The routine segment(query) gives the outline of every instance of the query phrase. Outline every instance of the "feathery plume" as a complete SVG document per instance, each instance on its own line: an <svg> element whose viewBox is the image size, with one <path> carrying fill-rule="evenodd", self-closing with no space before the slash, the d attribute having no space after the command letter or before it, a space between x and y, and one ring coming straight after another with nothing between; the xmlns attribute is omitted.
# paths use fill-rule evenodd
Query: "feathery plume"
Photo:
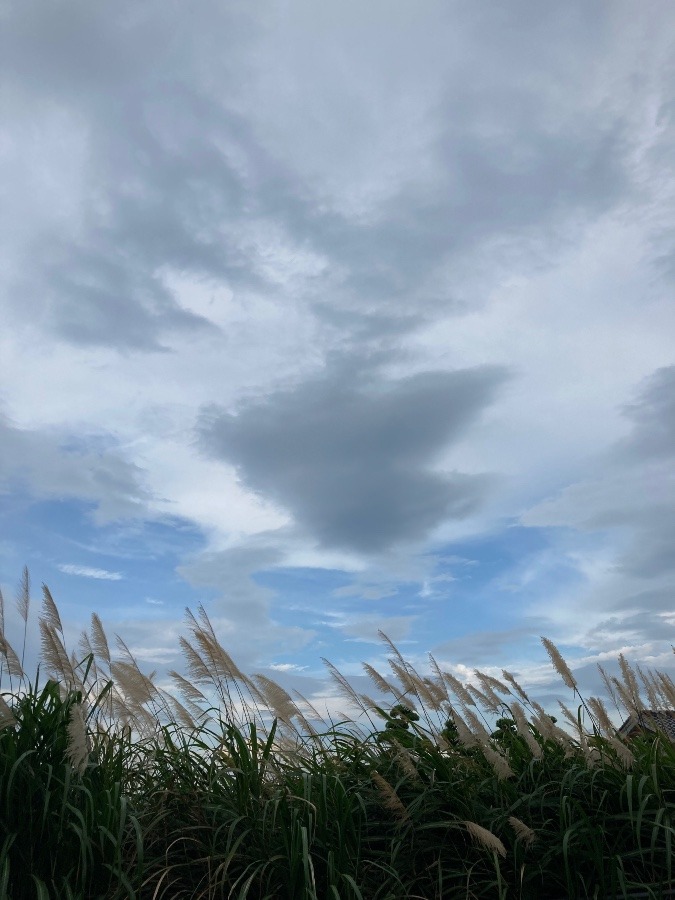
<svg viewBox="0 0 675 900"><path fill-rule="evenodd" d="M111 657L108 641L101 621L97 614L93 613L91 619L91 642L97 655L103 659L110 669Z"/></svg>
<svg viewBox="0 0 675 900"><path fill-rule="evenodd" d="M474 822L468 820L463 823L476 844L481 846L504 857L506 856L506 849L500 839L491 831Z"/></svg>
<svg viewBox="0 0 675 900"><path fill-rule="evenodd" d="M653 678L642 670L639 665L636 665L636 670L647 696L651 709L657 709L659 705L659 702Z"/></svg>
<svg viewBox="0 0 675 900"><path fill-rule="evenodd" d="M424 709L438 710L442 704L438 701L437 696L424 678L409 664L401 665L395 660L389 660L389 663L402 685L406 688L406 692L414 695Z"/></svg>
<svg viewBox="0 0 675 900"><path fill-rule="evenodd" d="M403 695L405 696L417 693L416 686L405 665L400 663L397 659L389 659L388 663L394 675L395 675L403 689Z"/></svg>
<svg viewBox="0 0 675 900"><path fill-rule="evenodd" d="M620 680L613 676L611 678L614 689L620 700L625 710L631 714L636 713L639 711L637 706L635 705L634 698L624 684Z"/></svg>
<svg viewBox="0 0 675 900"><path fill-rule="evenodd" d="M442 733L438 733L434 735L435 744L437 748L447 754L453 751L453 746L446 738Z"/></svg>
<svg viewBox="0 0 675 900"><path fill-rule="evenodd" d="M605 706L600 698L590 697L587 704L589 709L596 721L599 729L602 734L608 737L614 735L616 729L612 724Z"/></svg>
<svg viewBox="0 0 675 900"><path fill-rule="evenodd" d="M564 716L567 720L577 732L581 732L582 730L579 719L569 708L566 704L559 700L558 704Z"/></svg>
<svg viewBox="0 0 675 900"><path fill-rule="evenodd" d="M164 693L168 703L181 726L189 732L195 730L197 726L195 719L188 710L185 705L181 703L178 699L169 693Z"/></svg>
<svg viewBox="0 0 675 900"><path fill-rule="evenodd" d="M361 705L368 710L375 713L379 715L380 704L375 701L370 695L363 693L358 693L358 695Z"/></svg>
<svg viewBox="0 0 675 900"><path fill-rule="evenodd" d="M30 578L27 566L24 566L19 586L17 601L17 608L20 615L26 625L28 619L30 606Z"/></svg>
<svg viewBox="0 0 675 900"><path fill-rule="evenodd" d="M295 717L297 725L294 724L295 730L300 738L308 736L312 738L318 737L318 733L317 730L309 719L305 715L298 705L294 703L296 711Z"/></svg>
<svg viewBox="0 0 675 900"><path fill-rule="evenodd" d="M316 721L323 725L327 725L325 717L321 715L312 703L300 692L296 689L294 693L298 699L303 705L307 713ZM296 708L300 709L299 707L296 701Z"/></svg>
<svg viewBox="0 0 675 900"><path fill-rule="evenodd" d="M429 652L428 656L430 664L436 676L434 684L438 693L446 703L451 701L450 699L442 670L433 655Z"/></svg>
<svg viewBox="0 0 675 900"><path fill-rule="evenodd" d="M671 678L665 673L659 672L655 674L659 680L660 690L666 702L671 708L675 708L675 684Z"/></svg>
<svg viewBox="0 0 675 900"><path fill-rule="evenodd" d="M79 682L76 676L65 648L61 640L55 630L45 619L41 618L39 624L41 639L42 655L50 670L68 684L75 684Z"/></svg>
<svg viewBox="0 0 675 900"><path fill-rule="evenodd" d="M442 709L444 704L448 701L447 691L442 682L440 687L434 679L426 677L422 679L422 680L431 699L428 703L428 706L435 711Z"/></svg>
<svg viewBox="0 0 675 900"><path fill-rule="evenodd" d="M23 678L25 673L18 657L11 645L1 633L0 636L0 654L4 657L7 664L9 675L19 678Z"/></svg>
<svg viewBox="0 0 675 900"><path fill-rule="evenodd" d="M419 772L409 751L399 743L396 739L392 739L391 743L395 750L394 759L409 778L413 781L419 781L420 777Z"/></svg>
<svg viewBox="0 0 675 900"><path fill-rule="evenodd" d="M353 704L360 709L366 711L358 694L350 684L347 679L329 660L322 658L323 663L328 669L332 679L338 688L338 692L342 698Z"/></svg>
<svg viewBox="0 0 675 900"><path fill-rule="evenodd" d="M273 715L288 725L292 725L292 718L297 715L298 711L290 695L276 682L272 679L262 674L256 674L253 677L261 692L265 700L266 705Z"/></svg>
<svg viewBox="0 0 675 900"><path fill-rule="evenodd" d="M479 743L483 747L490 744L490 736L481 722L473 711L467 708L463 708L463 714L468 724Z"/></svg>
<svg viewBox="0 0 675 900"><path fill-rule="evenodd" d="M513 772L505 756L494 748L490 740L490 736L478 718L471 710L464 708L463 712L470 726L469 730L465 724L471 738L466 734L460 724L461 718L455 714L454 719L460 740L467 746L479 746L484 756L492 767L499 781L513 776Z"/></svg>
<svg viewBox="0 0 675 900"><path fill-rule="evenodd" d="M495 692L507 695L511 693L510 689L502 682L496 678L478 670L474 670L476 675L481 682L483 689L487 685Z"/></svg>
<svg viewBox="0 0 675 900"><path fill-rule="evenodd" d="M523 822L515 816L509 816L508 820L517 837L527 846L533 843L536 839L536 833Z"/></svg>
<svg viewBox="0 0 675 900"><path fill-rule="evenodd" d="M618 659L626 691L631 698L634 708L638 710L644 708L643 704L640 697L640 693L635 673L623 654L619 654Z"/></svg>
<svg viewBox="0 0 675 900"><path fill-rule="evenodd" d="M512 777L514 774L505 756L500 752L494 749L489 743L481 744L481 750L483 754L492 767L498 780L501 781Z"/></svg>
<svg viewBox="0 0 675 900"><path fill-rule="evenodd" d="M378 636L390 649L398 661L404 668L407 667L406 661L399 650L386 633L381 630L378 630Z"/></svg>
<svg viewBox="0 0 675 900"><path fill-rule="evenodd" d="M120 693L116 685L115 688L109 695L111 712L115 720L123 727L129 726L134 719L134 714L125 699Z"/></svg>
<svg viewBox="0 0 675 900"><path fill-rule="evenodd" d="M474 706L476 705L474 700L464 684L460 680L450 673L446 672L443 672L443 677L445 682L449 687L452 692L464 706Z"/></svg>
<svg viewBox="0 0 675 900"><path fill-rule="evenodd" d="M217 639L213 626L203 606L198 606L199 622L192 630L195 638L204 652L211 657L218 675L223 678L246 680L244 676L236 665L231 657L224 649Z"/></svg>
<svg viewBox="0 0 675 900"><path fill-rule="evenodd" d="M620 738L615 735L612 735L607 738L609 743L615 751L620 762L623 768L626 770L630 769L633 765L635 761L635 757L630 749Z"/></svg>
<svg viewBox="0 0 675 900"><path fill-rule="evenodd" d="M78 650L80 654L80 660L91 660L90 676L95 683L99 677L99 668L97 664L95 652L91 644L90 637L86 630L83 630L78 640ZM74 669L80 664L74 652L71 656L71 663Z"/></svg>
<svg viewBox="0 0 675 900"><path fill-rule="evenodd" d="M407 662L391 639L383 631L379 630L378 635L387 645L394 655L395 659L388 660L390 666L404 688L404 696L409 693L415 695L420 703L423 713L427 715L426 708L438 708L435 697L421 676L411 664Z"/></svg>
<svg viewBox="0 0 675 900"><path fill-rule="evenodd" d="M532 720L533 724L545 740L555 741L557 738L550 718L540 706L537 710L538 703L533 705L537 713Z"/></svg>
<svg viewBox="0 0 675 900"><path fill-rule="evenodd" d="M81 703L72 705L70 712L70 719L67 728L68 744L67 742L66 757L80 777L86 769L89 751L86 726Z"/></svg>
<svg viewBox="0 0 675 900"><path fill-rule="evenodd" d="M522 707L517 701L513 701L510 708L518 733L526 742L535 759L540 759L542 756L542 748L533 735L524 711Z"/></svg>
<svg viewBox="0 0 675 900"><path fill-rule="evenodd" d="M585 758L587 767L590 768L595 768L597 764L601 761L601 754L597 747L589 744L586 734L580 731L578 736L579 744Z"/></svg>
<svg viewBox="0 0 675 900"><path fill-rule="evenodd" d="M481 684L481 688L477 688L475 684L470 684L467 689L473 698L486 709L494 713L502 712L503 702L495 693L490 686ZM487 690L483 689L487 686ZM475 674L478 675L477 671Z"/></svg>
<svg viewBox="0 0 675 900"><path fill-rule="evenodd" d="M198 651L209 668L211 678L214 682L225 681L225 682L233 680L234 676L232 670L227 663L222 657L220 651L220 645L213 643L209 634L199 629L193 631L193 636L199 649Z"/></svg>
<svg viewBox="0 0 675 900"><path fill-rule="evenodd" d="M619 704L615 689L613 685L610 677L600 663L597 666L606 689L611 700L618 713L621 714L622 711Z"/></svg>
<svg viewBox="0 0 675 900"><path fill-rule="evenodd" d="M63 636L63 629L58 609L47 585L43 583L42 587L43 597L43 607L42 616L54 630L60 632Z"/></svg>
<svg viewBox="0 0 675 900"><path fill-rule="evenodd" d="M137 706L131 711L128 706L126 708L130 715L130 722L137 731L143 740L148 740L157 735L159 724L156 718L147 710L143 707Z"/></svg>
<svg viewBox="0 0 675 900"><path fill-rule="evenodd" d="M170 670L168 674L177 684L180 691L184 698L195 704L206 701L206 696L191 682L174 670Z"/></svg>
<svg viewBox="0 0 675 900"><path fill-rule="evenodd" d="M514 688L516 692L523 701L528 704L531 703L527 694L511 673L506 670L502 670L502 674L505 680Z"/></svg>
<svg viewBox="0 0 675 900"><path fill-rule="evenodd" d="M183 699L183 704L196 723L203 724L207 722L211 717L210 713L198 704L191 701L185 697Z"/></svg>
<svg viewBox="0 0 675 900"><path fill-rule="evenodd" d="M401 821L405 821L410 817L407 809L398 796L392 785L377 771L372 771L371 777L383 801L383 805L392 812Z"/></svg>
<svg viewBox="0 0 675 900"><path fill-rule="evenodd" d="M502 712L503 704L501 700L493 692L485 693L475 685L469 684L466 688L475 701L474 705L480 705L485 709L493 713L498 714Z"/></svg>
<svg viewBox="0 0 675 900"><path fill-rule="evenodd" d="M16 720L12 710L8 704L7 704L2 695L0 695L0 730L6 727L12 726L16 724Z"/></svg>
<svg viewBox="0 0 675 900"><path fill-rule="evenodd" d="M157 694L157 689L148 676L144 675L135 663L124 661L117 661L112 664L111 673L117 684L121 687L126 699L131 701L134 706L134 714L143 704L151 703Z"/></svg>
<svg viewBox="0 0 675 900"><path fill-rule="evenodd" d="M479 746L480 743L477 737L467 725L462 716L453 709L452 708L451 718L457 730L458 737L461 743L468 748Z"/></svg>
<svg viewBox="0 0 675 900"><path fill-rule="evenodd" d="M573 747L573 741L569 734L552 721L551 717L546 712L538 702L532 700L532 705L538 715L533 718L533 723L538 730L546 740L551 740L568 748Z"/></svg>
<svg viewBox="0 0 675 900"><path fill-rule="evenodd" d="M86 630L83 630L80 634L77 646L79 651L83 657L94 656L93 665L96 669L95 652L91 643L90 637Z"/></svg>
<svg viewBox="0 0 675 900"><path fill-rule="evenodd" d="M371 665L367 663L363 663L362 666L364 670L373 683L381 693L394 695L398 698L401 696L399 691L391 684Z"/></svg>
<svg viewBox="0 0 675 900"><path fill-rule="evenodd" d="M566 686L577 692L577 683L571 671L556 646L548 639L542 636L541 640L549 656L554 667L563 680Z"/></svg>
<svg viewBox="0 0 675 900"><path fill-rule="evenodd" d="M213 681L212 674L204 661L195 648L189 642L185 637L179 636L179 643L186 660L188 673L197 683L210 683Z"/></svg>

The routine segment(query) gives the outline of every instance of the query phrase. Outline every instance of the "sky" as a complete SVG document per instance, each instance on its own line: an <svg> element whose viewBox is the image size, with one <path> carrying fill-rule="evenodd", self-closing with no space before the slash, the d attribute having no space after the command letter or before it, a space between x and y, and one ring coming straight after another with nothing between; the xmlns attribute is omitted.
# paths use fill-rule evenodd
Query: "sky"
<svg viewBox="0 0 675 900"><path fill-rule="evenodd" d="M383 665L382 629L422 668L428 651L456 675L507 668L544 693L559 689L539 637L554 640L588 692L600 692L595 666L624 655L646 668L672 669L675 616L675 22L670 0L544 3L539 0L373 0L369 2L118 0L0 0L0 584L12 598L24 564L30 568L36 602L46 581L74 638L95 610L150 669L178 667L184 608L204 604L224 645L244 670L266 672L313 698L326 693L322 656L357 680L361 661Z"/></svg>

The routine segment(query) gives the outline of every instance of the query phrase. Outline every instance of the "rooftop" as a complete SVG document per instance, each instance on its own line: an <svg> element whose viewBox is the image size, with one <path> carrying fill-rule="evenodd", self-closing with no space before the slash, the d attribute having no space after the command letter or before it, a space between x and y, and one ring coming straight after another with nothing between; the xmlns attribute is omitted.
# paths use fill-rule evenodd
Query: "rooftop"
<svg viewBox="0 0 675 900"><path fill-rule="evenodd" d="M675 741L675 710L667 710L642 710L633 714L623 723L619 729L619 734L623 737L627 737L632 736L635 732L640 730L650 732L654 732L659 730L666 734L671 740Z"/></svg>

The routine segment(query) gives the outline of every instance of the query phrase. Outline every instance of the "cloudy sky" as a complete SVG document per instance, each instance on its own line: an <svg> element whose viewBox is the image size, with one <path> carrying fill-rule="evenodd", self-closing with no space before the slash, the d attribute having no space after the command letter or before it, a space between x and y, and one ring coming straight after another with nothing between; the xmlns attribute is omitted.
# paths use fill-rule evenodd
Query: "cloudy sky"
<svg viewBox="0 0 675 900"><path fill-rule="evenodd" d="M205 603L225 644L244 668L276 671L311 694L319 690L323 655L349 673L384 656L376 631L384 629L413 660L430 651L456 671L505 666L545 686L549 674L539 635L551 637L590 684L592 663L624 654L646 666L671 666L675 626L675 24L671 2L428 0L200 2L2 0L0 9L0 581L11 597L25 563L52 591L74 633L95 609L152 667L175 662L183 607Z"/></svg>

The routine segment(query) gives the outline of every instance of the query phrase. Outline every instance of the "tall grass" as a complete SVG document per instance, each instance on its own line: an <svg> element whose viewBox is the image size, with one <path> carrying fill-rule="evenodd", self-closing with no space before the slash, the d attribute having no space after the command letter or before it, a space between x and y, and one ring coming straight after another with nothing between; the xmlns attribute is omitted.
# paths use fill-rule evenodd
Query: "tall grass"
<svg viewBox="0 0 675 900"><path fill-rule="evenodd" d="M415 669L384 634L390 669L384 674L365 664L374 696L360 694L330 662L327 669L351 713L339 724L325 720L310 702L261 675L245 676L221 645L204 609L188 614L186 636L179 639L186 670L171 673L175 689L168 692L143 670L124 641L117 637L114 650L96 614L73 652L66 648L58 609L46 586L39 618L42 656L39 673L31 682L23 669L30 614L30 583L25 572L19 589L18 608L23 625L16 653L5 634L2 602L0 611L0 898L140 898L234 898L302 900L392 900L398 898L594 898L675 896L673 812L675 808L675 746L663 733L622 741L602 700L581 697L574 675L550 640L543 644L572 698L572 708L562 703L563 729L506 670L500 680L479 671L469 684L460 681L431 658L424 674ZM675 686L667 674L642 672L621 658L618 678L602 671L609 695L621 717L648 708L675 709Z"/></svg>

